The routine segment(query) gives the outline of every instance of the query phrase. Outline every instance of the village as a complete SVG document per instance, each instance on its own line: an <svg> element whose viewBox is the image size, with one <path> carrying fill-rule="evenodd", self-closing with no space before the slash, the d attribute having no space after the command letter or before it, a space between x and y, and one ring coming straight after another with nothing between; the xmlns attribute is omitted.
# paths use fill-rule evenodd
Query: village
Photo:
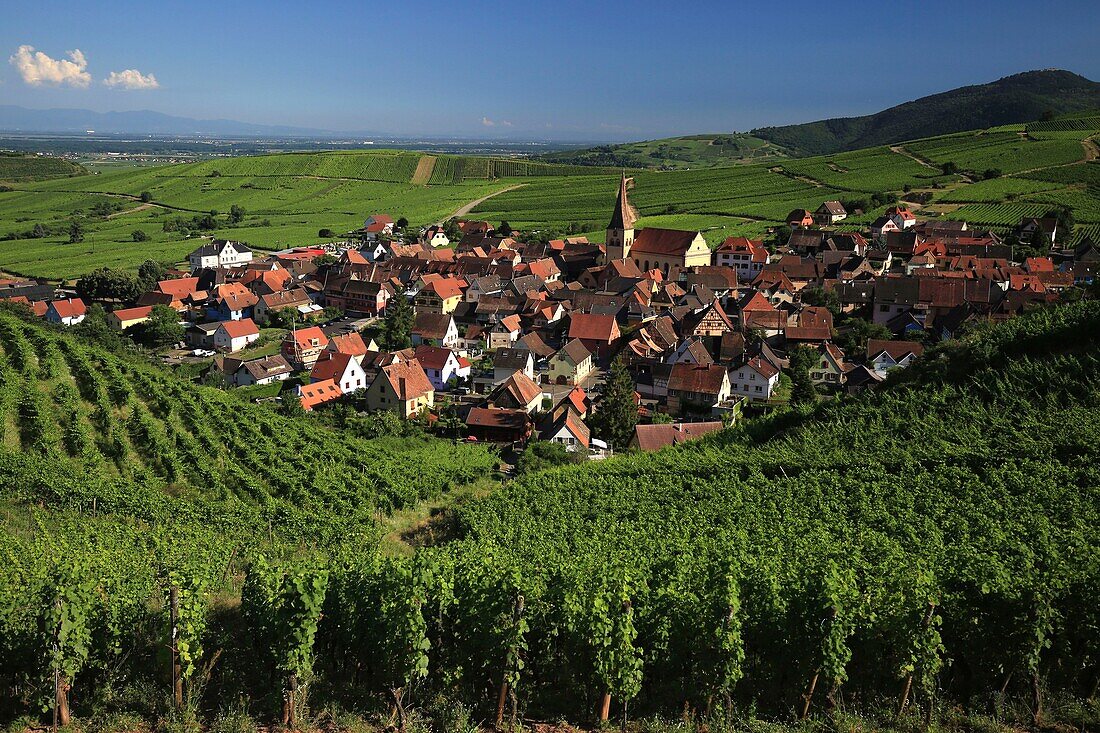
<svg viewBox="0 0 1100 733"><path fill-rule="evenodd" d="M1091 241L1063 248L1056 219L1021 220L1017 238L1047 255L1017 258L1004 237L954 220L920 220L904 205L893 205L865 231L836 228L849 214L838 200L791 212L781 242L731 237L712 250L700 232L637 227L626 175L622 175L603 244L577 238L538 241L486 221L462 220L408 234L388 215L373 215L339 247L303 247L261 256L243 242L212 239L190 253L187 270L171 270L132 303L112 303L106 319L118 333L128 333L170 307L186 330L176 353L209 362L205 373L227 389L280 384L279 402L297 401L306 412L349 401L369 412L386 411L432 423L447 409L453 437L520 448L534 440L556 443L577 456L600 458L627 449L654 450L712 433L745 414L758 414L800 398L798 390L833 396L875 387L935 344L978 322L1004 320L1094 282L1100 251ZM45 320L68 326L82 322L89 306L74 293L34 281L0 282L0 298L24 303ZM615 368L629 375L636 424L628 441L592 430ZM262 332L278 339L258 350Z"/></svg>

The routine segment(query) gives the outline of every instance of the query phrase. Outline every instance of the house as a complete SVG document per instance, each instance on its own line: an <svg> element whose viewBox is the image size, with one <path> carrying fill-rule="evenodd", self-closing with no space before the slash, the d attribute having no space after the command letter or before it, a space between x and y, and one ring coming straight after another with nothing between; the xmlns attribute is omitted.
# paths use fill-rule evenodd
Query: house
<svg viewBox="0 0 1100 733"><path fill-rule="evenodd" d="M907 207L901 206L891 206L886 212L886 216L890 218L897 226L899 230L904 230L916 225L917 221L915 216Z"/></svg>
<svg viewBox="0 0 1100 733"><path fill-rule="evenodd" d="M742 365L731 370L730 374L731 390L733 394L746 397L755 400L766 400L771 398L779 382L780 370L769 362L757 357L748 360Z"/></svg>
<svg viewBox="0 0 1100 733"><path fill-rule="evenodd" d="M434 279L427 283L417 294L414 299L414 306L417 313L453 313L463 298L464 281L455 278L448 277Z"/></svg>
<svg viewBox="0 0 1100 733"><path fill-rule="evenodd" d="M534 353L526 349L512 348L504 348L494 351L492 358L494 373L494 383L503 381L516 372L521 372L530 379L534 379L535 371L534 366Z"/></svg>
<svg viewBox="0 0 1100 733"><path fill-rule="evenodd" d="M362 364L369 350L368 345L363 341L362 336L358 333L352 333L335 335L331 337L325 350L331 353L347 354L352 356L358 363Z"/></svg>
<svg viewBox="0 0 1100 733"><path fill-rule="evenodd" d="M569 340L579 339L588 351L597 359L609 358L622 336L615 315L588 313L574 313L570 319L568 334Z"/></svg>
<svg viewBox="0 0 1100 733"><path fill-rule="evenodd" d="M475 440L499 443L525 444L533 432L533 423L529 414L525 410L488 407L474 407L469 412L465 421L469 436Z"/></svg>
<svg viewBox="0 0 1100 733"><path fill-rule="evenodd" d="M324 291L325 302L329 305L349 313L359 313L374 316L384 315L388 302L394 295L391 285L350 277L352 278L337 278L326 284Z"/></svg>
<svg viewBox="0 0 1100 733"><path fill-rule="evenodd" d="M358 390L367 388L367 375L361 364L350 354L334 352L325 350L315 363L310 374L310 382L316 382L333 381L344 394L350 394Z"/></svg>
<svg viewBox="0 0 1100 733"><path fill-rule="evenodd" d="M522 333L520 318L515 314L510 314L503 317L493 325L488 334L488 348L492 350L511 347L517 342Z"/></svg>
<svg viewBox="0 0 1100 733"><path fill-rule="evenodd" d="M420 240L434 248L446 247L451 243L441 226L433 225L425 230Z"/></svg>
<svg viewBox="0 0 1100 733"><path fill-rule="evenodd" d="M847 374L853 369L853 365L846 360L844 352L838 347L831 343L819 343L816 348L819 360L809 369L811 381L816 384L834 387L842 385L846 382Z"/></svg>
<svg viewBox="0 0 1100 733"><path fill-rule="evenodd" d="M521 409L529 413L533 413L541 407L543 393L536 383L522 372L517 371L505 379L489 396L489 403L497 407L512 409Z"/></svg>
<svg viewBox="0 0 1100 733"><path fill-rule="evenodd" d="M252 249L242 242L219 239L214 239L209 243L198 248L190 253L188 257L191 272L194 273L202 269L233 268L245 266L253 260L253 254Z"/></svg>
<svg viewBox="0 0 1100 733"><path fill-rule="evenodd" d="M746 282L752 281L763 269L768 262L769 256L768 250L763 246L762 240L754 240L744 237L729 237L721 243L714 253L714 265L730 267L736 270L739 280Z"/></svg>
<svg viewBox="0 0 1100 733"><path fill-rule="evenodd" d="M829 225L834 224L848 217L848 213L839 201L834 200L823 202L819 208L815 211L814 220L821 225Z"/></svg>
<svg viewBox="0 0 1100 733"><path fill-rule="evenodd" d="M86 315L86 306L80 298L69 298L61 300L50 301L44 314L45 320L67 326L76 325L83 321Z"/></svg>
<svg viewBox="0 0 1100 733"><path fill-rule="evenodd" d="M293 370L290 364L279 354L269 356L241 362L239 367L234 373L231 380L236 386L263 385L288 379Z"/></svg>
<svg viewBox="0 0 1100 733"><path fill-rule="evenodd" d="M187 344L195 348L208 349L214 349L214 333L221 327L221 322L212 322L210 323L193 324L185 331L185 340Z"/></svg>
<svg viewBox="0 0 1100 733"><path fill-rule="evenodd" d="M435 390L423 368L415 358L381 367L378 374L372 382L367 392L367 405L369 410L386 410L396 412L403 418L409 418L431 408L434 404Z"/></svg>
<svg viewBox="0 0 1100 733"><path fill-rule="evenodd" d="M377 214L369 217L365 220L363 227L355 232L368 241L374 241L384 236L388 236L392 235L394 228L394 221L391 216L384 214Z"/></svg>
<svg viewBox="0 0 1100 733"><path fill-rule="evenodd" d="M303 287L288 289L260 296L254 307L255 318L261 321L266 321L271 313L291 309L295 310L295 319L305 319L313 316L321 312L322 308L313 302Z"/></svg>
<svg viewBox="0 0 1100 733"><path fill-rule="evenodd" d="M171 299L166 303L175 310L180 311L186 307L186 302L189 298L193 298L199 289L199 277L182 277L159 281L153 292L167 296ZM140 303L144 305L152 303Z"/></svg>
<svg viewBox="0 0 1100 733"><path fill-rule="evenodd" d="M877 245L882 246L887 245L889 234L902 231L899 225L893 218L883 215L874 220L870 227L870 231L872 238Z"/></svg>
<svg viewBox="0 0 1100 733"><path fill-rule="evenodd" d="M605 249L607 261L630 259L642 272L659 269L666 276L672 271L680 271L691 267L711 264L711 252L700 232L652 228L647 228L634 232L637 212L628 200L627 186L634 179L627 179L624 174L621 178L617 200L606 233Z"/></svg>
<svg viewBox="0 0 1100 733"><path fill-rule="evenodd" d="M1057 236L1057 219L1050 217L1043 218L1023 217L1018 226L1018 234L1020 241L1029 242L1033 244L1040 244L1045 247L1051 247ZM1036 235L1040 237L1039 241L1035 239Z"/></svg>
<svg viewBox="0 0 1100 733"><path fill-rule="evenodd" d="M458 356L455 352L450 349L427 345L421 345L415 349L414 357L421 365L436 391L455 387L469 380L472 370L472 365L466 358Z"/></svg>
<svg viewBox="0 0 1100 733"><path fill-rule="evenodd" d="M107 319L111 326L116 330L123 331L135 325L149 320L153 306L140 306L138 307L116 310L108 314Z"/></svg>
<svg viewBox="0 0 1100 733"><path fill-rule="evenodd" d="M213 340L215 348L220 351L233 353L242 349L259 339L259 329L250 317L242 320L230 321L223 321L218 329L214 331Z"/></svg>
<svg viewBox="0 0 1100 733"><path fill-rule="evenodd" d="M591 442L590 430L578 414L573 409L566 409L555 415L549 415L540 425L538 429L539 440L560 444L569 452L587 452Z"/></svg>
<svg viewBox="0 0 1100 733"><path fill-rule="evenodd" d="M723 429L725 424L720 421L640 425L637 424L627 448L649 452L658 450L702 437L706 435Z"/></svg>
<svg viewBox="0 0 1100 733"><path fill-rule="evenodd" d="M815 222L813 214L809 211L805 209L795 209L787 215L786 220L787 225L792 229L808 228L813 226Z"/></svg>
<svg viewBox="0 0 1100 733"><path fill-rule="evenodd" d="M214 296L207 308L207 317L212 320L236 320L252 317L254 307L259 303L259 298L242 284L238 282L233 282L218 285Z"/></svg>
<svg viewBox="0 0 1100 733"><path fill-rule="evenodd" d="M331 380L302 385L298 387L298 396L304 409L310 411L323 404L339 399L343 395L338 385Z"/></svg>
<svg viewBox="0 0 1100 733"><path fill-rule="evenodd" d="M885 377L890 369L907 367L911 362L923 353L923 345L916 342L909 341L868 339L867 347L867 357L872 369L881 377Z"/></svg>
<svg viewBox="0 0 1100 733"><path fill-rule="evenodd" d="M426 345L437 346L449 349L459 346L459 333L457 325L452 315L444 313L425 312L416 314L411 334L413 346Z"/></svg>
<svg viewBox="0 0 1100 733"><path fill-rule="evenodd" d="M298 369L311 369L318 359L321 353L328 346L329 340L326 334L317 325L306 328L293 330L286 334L281 345L280 352L285 359Z"/></svg>
<svg viewBox="0 0 1100 733"><path fill-rule="evenodd" d="M687 363L673 364L668 380L667 388L668 392L667 403L670 412L679 413L701 410L707 412L729 398L731 391L731 385L728 373L725 367L714 364L703 365Z"/></svg>
<svg viewBox="0 0 1100 733"><path fill-rule="evenodd" d="M592 354L580 338L573 338L549 358L548 365L549 369L548 378L551 383L559 385L579 385L596 369Z"/></svg>

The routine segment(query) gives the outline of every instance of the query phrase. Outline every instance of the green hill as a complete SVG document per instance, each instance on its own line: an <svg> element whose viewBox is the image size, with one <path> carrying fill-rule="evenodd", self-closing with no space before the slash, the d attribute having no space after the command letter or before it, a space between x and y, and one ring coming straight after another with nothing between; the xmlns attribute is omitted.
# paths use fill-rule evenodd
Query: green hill
<svg viewBox="0 0 1100 733"><path fill-rule="evenodd" d="M1100 108L1100 84L1067 71L1044 70L1020 73L987 84L964 87L914 100L871 115L832 119L802 124L754 129L750 134L801 154L825 154L959 132L1038 120L1045 117Z"/></svg>
<svg viewBox="0 0 1100 733"><path fill-rule="evenodd" d="M87 170L79 165L60 158L45 156L28 155L17 153L0 151L0 182L8 182L31 181L62 177L69 177L87 174Z"/></svg>
<svg viewBox="0 0 1100 733"><path fill-rule="evenodd" d="M677 137L543 154L539 159L547 162L578 165L667 170L716 167L761 162L788 157L785 149L753 135L742 133L720 133L716 134Z"/></svg>
<svg viewBox="0 0 1100 733"><path fill-rule="evenodd" d="M291 506L154 490L139 477L104 482L34 434L67 434L61 391L72 338L4 315L0 321L7 384L19 385L6 413L31 426L23 444L0 455L0 554L8 571L0 575L0 682L17 693L0 698L0 724L31 711L46 694L49 610L58 596L76 612L63 650L79 719L126 711L129 729L170 716L151 701L167 691L167 589L182 589L186 648L206 689L190 708L200 719L213 720L243 698L260 721L277 719L289 673L307 675L310 709L348 724L360 715L382 722L402 700L430 718L461 710L473 719L492 720L504 673L524 719L586 722L608 688L617 712L629 696L629 717L681 718L686 703L702 718L710 701L743 729L794 730L809 687L810 715L866 730L915 730L926 711L940 730L1014 730L1030 726L1034 703L1046 700L1043 724L1091 730L1097 723L1095 708L1077 700L1093 686L1100 643L1100 472L1100 303L1047 308L934 349L892 388L728 430L692 445L529 475L458 511L457 538L397 559L379 555L368 527L345 520L363 484L346 484L343 493L302 485ZM342 438L315 431L302 441L292 428L250 410L219 434L282 444L289 456L333 440L338 454L307 453L293 465L316 482L342 483ZM109 357L107 361L127 376L133 436L169 402L183 422L188 390ZM404 463L390 479L402 494L418 494L429 467ZM904 680L911 679L909 709L894 721ZM162 465L136 445L129 452L144 466ZM107 382L83 409L113 399ZM207 446L215 456L244 450ZM146 395L146 379L157 381L157 395ZM278 461L278 451L264 449L263 461Z"/></svg>
<svg viewBox="0 0 1100 733"><path fill-rule="evenodd" d="M67 492L116 491L126 483L208 501L271 507L294 512L320 509L370 517L377 508L399 508L438 494L455 483L475 479L493 465L484 451L434 442L390 440L367 441L320 427L311 420L291 420L222 390L197 386L149 365L139 355L118 354L5 308L0 309L0 454L8 460L19 454L45 460L60 471L70 468L79 472L90 486L40 486L39 490Z"/></svg>

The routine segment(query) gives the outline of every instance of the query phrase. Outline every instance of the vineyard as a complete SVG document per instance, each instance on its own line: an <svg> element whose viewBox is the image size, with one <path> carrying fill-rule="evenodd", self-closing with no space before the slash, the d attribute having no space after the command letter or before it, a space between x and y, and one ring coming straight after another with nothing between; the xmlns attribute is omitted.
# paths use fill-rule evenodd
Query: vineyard
<svg viewBox="0 0 1100 733"><path fill-rule="evenodd" d="M349 711L408 727L417 711L461 708L490 725L521 719L589 721L612 715L778 720L863 715L872 730L961 714L987 715L1025 725L1056 719L1086 730L1098 724L1095 707L1065 704L1093 693L1100 671L1100 454L1100 305L1086 302L1036 312L936 348L884 391L727 430L690 446L533 474L459 510L452 541L425 547L408 557L384 557L348 528L339 502L315 501L316 523L248 503L152 491L138 480L115 479L113 493L80 480L77 462L50 462L33 428L55 395L5 394L9 423L25 451L7 453L0 464L5 510L0 553L10 571L0 576L0 683L19 694L0 698L0 717L30 714L53 701L57 670L60 705L80 719L106 706L157 719L159 694L206 717L245 697L257 718L296 724L320 709ZM7 316L2 320L5 378L48 383L72 370L68 341ZM125 401L139 415L117 440L128 441L161 409L136 381ZM112 403L113 369L105 368L101 401ZM418 485L424 472L410 465L407 484ZM327 521L345 530L313 533ZM108 359L122 375L138 372Z"/></svg>
<svg viewBox="0 0 1100 733"><path fill-rule="evenodd" d="M45 156L34 156L11 153L0 152L0 182L30 181L62 177L69 177L87 174L87 170L81 166L63 159Z"/></svg>

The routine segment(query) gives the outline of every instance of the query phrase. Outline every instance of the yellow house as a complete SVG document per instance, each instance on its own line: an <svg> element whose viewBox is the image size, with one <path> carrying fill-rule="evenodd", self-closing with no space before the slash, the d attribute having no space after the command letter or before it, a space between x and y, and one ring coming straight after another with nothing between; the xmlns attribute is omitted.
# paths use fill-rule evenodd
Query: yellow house
<svg viewBox="0 0 1100 733"><path fill-rule="evenodd" d="M108 314L107 318L112 327L116 330L123 331L130 327L149 320L152 310L152 306L140 306L132 308L116 310Z"/></svg>
<svg viewBox="0 0 1100 733"><path fill-rule="evenodd" d="M594 363L590 352L579 339L574 338L549 358L548 364L550 381L555 384L564 385L576 385L582 382L594 369Z"/></svg>
<svg viewBox="0 0 1100 733"><path fill-rule="evenodd" d="M403 418L409 418L431 408L434 404L434 389L425 371L416 359L409 360L382 367L367 391L366 398L368 410L385 410L396 412Z"/></svg>
<svg viewBox="0 0 1100 733"><path fill-rule="evenodd" d="M455 278L438 278L428 283L415 295L414 304L416 313L437 313L446 314L453 313L462 301L463 297L462 283Z"/></svg>

